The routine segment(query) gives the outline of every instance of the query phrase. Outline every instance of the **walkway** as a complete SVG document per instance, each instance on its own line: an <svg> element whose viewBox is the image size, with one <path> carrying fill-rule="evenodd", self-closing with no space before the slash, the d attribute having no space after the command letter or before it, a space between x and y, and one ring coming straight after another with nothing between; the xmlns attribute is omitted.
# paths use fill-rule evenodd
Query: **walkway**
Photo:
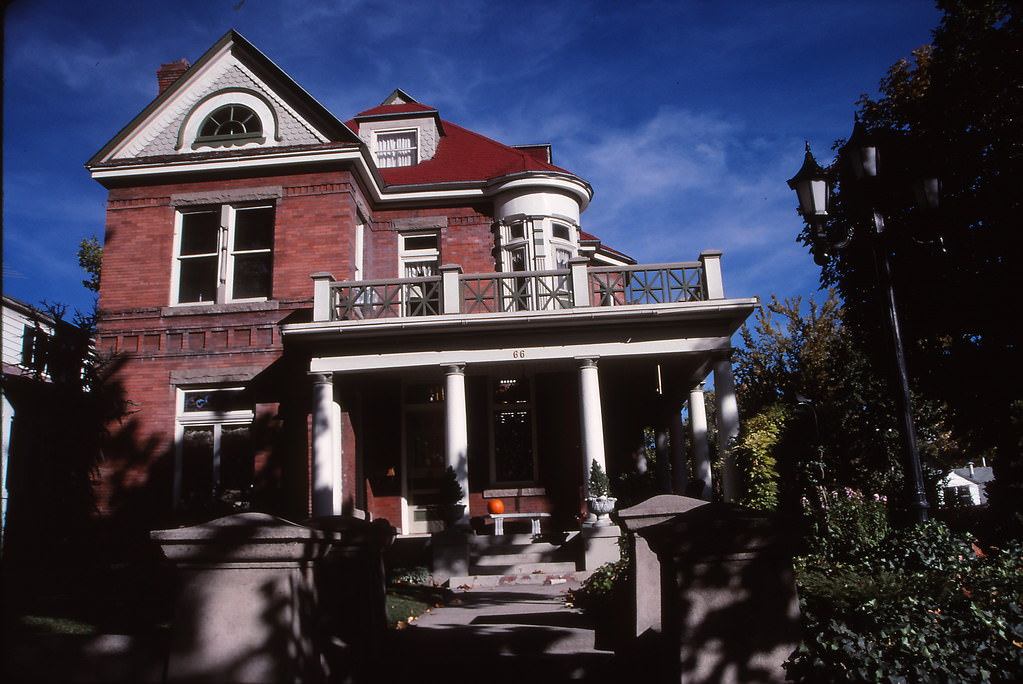
<svg viewBox="0 0 1023 684"><path fill-rule="evenodd" d="M488 587L456 592L456 602L420 617L410 628L392 634L382 671L378 673L380 682L480 682L486 684L513 682L532 684L543 682L612 682L613 653L594 649L594 632L578 612L563 606L564 591L578 584Z"/></svg>

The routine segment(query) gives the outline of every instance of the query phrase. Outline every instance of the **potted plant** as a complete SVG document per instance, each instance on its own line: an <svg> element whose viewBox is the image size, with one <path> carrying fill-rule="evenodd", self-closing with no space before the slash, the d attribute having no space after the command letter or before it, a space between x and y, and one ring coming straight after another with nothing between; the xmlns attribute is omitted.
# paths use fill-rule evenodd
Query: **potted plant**
<svg viewBox="0 0 1023 684"><path fill-rule="evenodd" d="M599 462L594 459L591 464L588 487L587 508L590 513L596 517L595 526L610 526L609 514L614 510L617 500L615 497L609 496L609 479Z"/></svg>
<svg viewBox="0 0 1023 684"><path fill-rule="evenodd" d="M458 480L456 472L452 466L448 464L442 477L438 498L441 516L447 526L452 526L462 518L466 507L462 502L465 493Z"/></svg>

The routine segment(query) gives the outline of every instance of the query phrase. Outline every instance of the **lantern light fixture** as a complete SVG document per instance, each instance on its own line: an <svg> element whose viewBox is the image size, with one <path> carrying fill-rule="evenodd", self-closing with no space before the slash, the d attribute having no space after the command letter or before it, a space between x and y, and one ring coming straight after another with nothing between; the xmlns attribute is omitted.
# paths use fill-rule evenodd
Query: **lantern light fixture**
<svg viewBox="0 0 1023 684"><path fill-rule="evenodd" d="M819 220L827 216L830 204L830 183L824 171L813 156L807 140L803 164L795 176L787 181L789 188L796 191L802 215L812 220Z"/></svg>

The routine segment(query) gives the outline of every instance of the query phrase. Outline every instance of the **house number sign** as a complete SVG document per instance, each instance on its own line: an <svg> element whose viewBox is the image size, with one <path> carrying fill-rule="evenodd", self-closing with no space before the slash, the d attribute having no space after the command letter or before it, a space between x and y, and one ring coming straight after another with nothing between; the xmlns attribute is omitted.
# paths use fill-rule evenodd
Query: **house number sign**
<svg viewBox="0 0 1023 684"><path fill-rule="evenodd" d="M522 359L526 358L526 351L521 349L519 350L513 350L512 357L513 355L513 359Z"/></svg>

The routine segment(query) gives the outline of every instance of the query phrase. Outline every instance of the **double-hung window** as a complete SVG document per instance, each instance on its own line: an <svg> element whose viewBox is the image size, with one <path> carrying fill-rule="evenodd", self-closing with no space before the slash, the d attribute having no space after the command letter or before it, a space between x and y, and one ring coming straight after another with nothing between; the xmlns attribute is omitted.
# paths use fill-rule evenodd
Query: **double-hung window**
<svg viewBox="0 0 1023 684"><path fill-rule="evenodd" d="M254 455L251 437L251 426L254 414L246 394L241 387L207 389L178 389L177 450L174 475L174 497L176 507L188 511L204 511L211 508L230 509L244 508L253 481Z"/></svg>
<svg viewBox="0 0 1023 684"><path fill-rule="evenodd" d="M418 131L410 130L376 133L376 157L378 167L384 168L410 166L418 164Z"/></svg>
<svg viewBox="0 0 1023 684"><path fill-rule="evenodd" d="M199 304L268 299L271 295L274 228L274 205L259 204L250 206L234 205L181 209L177 216L176 249L174 269L173 300L174 304Z"/></svg>

